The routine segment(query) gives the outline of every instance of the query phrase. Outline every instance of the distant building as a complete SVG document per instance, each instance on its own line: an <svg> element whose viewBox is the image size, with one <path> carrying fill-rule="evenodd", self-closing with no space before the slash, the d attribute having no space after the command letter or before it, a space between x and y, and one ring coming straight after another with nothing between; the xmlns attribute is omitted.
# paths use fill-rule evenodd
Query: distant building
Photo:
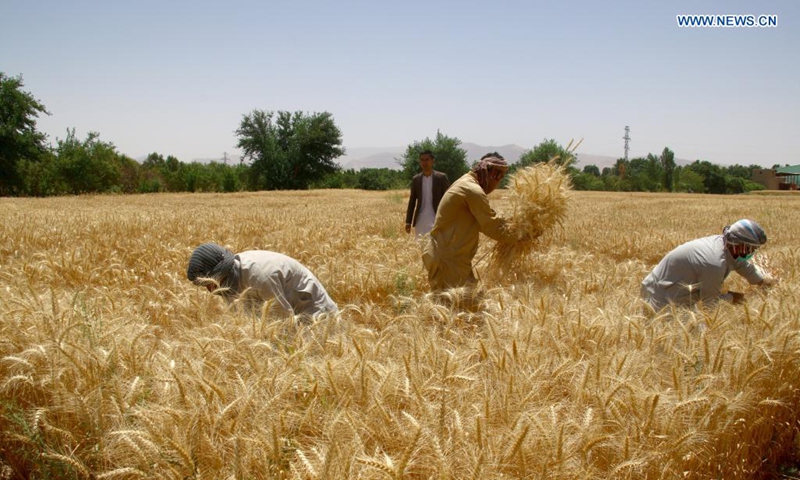
<svg viewBox="0 0 800 480"><path fill-rule="evenodd" d="M764 186L768 190L779 190L780 182L775 173L775 170L771 169L753 169L751 173L751 180Z"/></svg>
<svg viewBox="0 0 800 480"><path fill-rule="evenodd" d="M754 169L751 174L752 181L762 184L769 190L796 190L800 189L800 164L793 166L788 166L776 169Z"/></svg>

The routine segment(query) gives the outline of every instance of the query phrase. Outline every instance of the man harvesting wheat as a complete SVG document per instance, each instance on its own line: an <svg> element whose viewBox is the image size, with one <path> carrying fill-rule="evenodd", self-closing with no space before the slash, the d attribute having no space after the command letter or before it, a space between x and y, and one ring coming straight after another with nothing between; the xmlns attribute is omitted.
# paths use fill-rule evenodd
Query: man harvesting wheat
<svg viewBox="0 0 800 480"><path fill-rule="evenodd" d="M319 281L310 270L294 259L276 252L260 250L254 250L233 254L230 250L213 243L205 243L196 248L191 255L187 271L187 278L198 286L205 286L210 292L221 295L229 302L240 298L248 309L255 311L266 302L273 302L281 313L308 316L324 312L336 313L338 308Z"/></svg>
<svg viewBox="0 0 800 480"><path fill-rule="evenodd" d="M499 185L509 168L503 157L495 152L484 156L471 170L456 181L445 193L439 205L434 224L430 234L430 240L424 249L422 258L432 290L436 291L456 287L469 286L477 282L472 267L472 261L478 249L480 232L500 242L515 242L519 239L506 228L505 220L499 217L490 205L487 196Z"/></svg>
<svg viewBox="0 0 800 480"><path fill-rule="evenodd" d="M691 241L677 247L666 255L641 284L641 293L644 300L652 307L657 310L671 303L682 305L689 305L699 301L710 302L721 300L740 303L745 296L738 292L721 293L722 284L732 270L743 276L750 284L768 286L773 284L775 280L749 261L756 250L767 242L767 237L763 229L754 221L747 219L742 219L724 228L722 234L705 237Z"/></svg>

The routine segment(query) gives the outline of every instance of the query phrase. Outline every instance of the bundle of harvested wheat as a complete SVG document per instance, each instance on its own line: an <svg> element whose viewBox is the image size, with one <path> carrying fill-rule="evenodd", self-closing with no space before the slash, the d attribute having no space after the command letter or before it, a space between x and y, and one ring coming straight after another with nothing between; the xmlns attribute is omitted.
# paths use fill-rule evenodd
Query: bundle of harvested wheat
<svg viewBox="0 0 800 480"><path fill-rule="evenodd" d="M519 267L523 259L536 248L543 246L551 237L546 234L563 223L567 210L568 202L571 195L571 183L569 175L564 167L552 160L547 163L534 164L517 171L510 179L509 185L511 214L506 217L507 226L519 241L515 243L497 243L491 252L488 269L496 273L505 272Z"/></svg>

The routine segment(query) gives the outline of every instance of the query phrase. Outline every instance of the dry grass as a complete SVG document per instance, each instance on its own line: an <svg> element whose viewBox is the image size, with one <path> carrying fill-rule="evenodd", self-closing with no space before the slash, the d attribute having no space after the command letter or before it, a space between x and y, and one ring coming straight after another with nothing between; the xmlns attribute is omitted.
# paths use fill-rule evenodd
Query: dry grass
<svg viewBox="0 0 800 480"><path fill-rule="evenodd" d="M81 197L53 199L0 199L0 478L490 478L764 478L794 452L800 407L800 352L797 286L800 243L796 234L800 213L796 198L782 197L577 193L552 246L526 255L527 270L512 281L487 286L484 312L476 316L438 305L427 294L418 244L403 233L404 193L314 191L268 193ZM664 253L683 241L717 232L738 218L754 218L766 229L771 242L759 252L783 280L768 292L746 286L740 278L729 278L730 288L749 293L743 306L721 305L712 310L675 310L653 319L643 315L637 298L639 282ZM194 245L213 240L239 250L264 247L291 255L312 268L344 312L309 326L271 317L244 316L185 279L186 263ZM500 191L492 201L507 212L511 201ZM487 240L478 256L492 249Z"/></svg>

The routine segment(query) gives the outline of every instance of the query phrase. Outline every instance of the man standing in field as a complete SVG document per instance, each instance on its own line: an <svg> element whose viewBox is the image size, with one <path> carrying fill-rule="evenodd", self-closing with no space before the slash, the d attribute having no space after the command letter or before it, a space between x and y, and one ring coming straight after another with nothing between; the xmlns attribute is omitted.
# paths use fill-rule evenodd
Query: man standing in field
<svg viewBox="0 0 800 480"><path fill-rule="evenodd" d="M187 271L187 278L198 286L205 286L209 292L221 295L229 302L239 298L250 311L258 311L265 302L274 301L278 310L285 314L311 316L324 312L337 313L338 308L319 281L310 270L297 261L283 254L261 250L253 250L234 254L229 250L217 244L205 243L196 248L191 255Z"/></svg>
<svg viewBox="0 0 800 480"><path fill-rule="evenodd" d="M443 195L450 185L448 177L445 173L434 170L434 154L429 150L424 150L419 157L419 162L422 172L412 177L411 192L407 210L405 230L409 234L413 225L417 238L430 232L433 226L436 213Z"/></svg>
<svg viewBox="0 0 800 480"><path fill-rule="evenodd" d="M508 170L508 166L502 156L495 152L486 155L466 174L457 180L445 193L440 204L430 236L430 240L424 249L422 259L428 274L429 282L433 291L472 285L477 282L473 272L472 261L478 249L479 233L483 233L491 238L501 242L516 242L517 238L511 234L505 226L505 221L491 208L487 195L497 188Z"/></svg>
<svg viewBox="0 0 800 480"><path fill-rule="evenodd" d="M737 292L721 293L722 284L732 270L743 276L750 284L768 286L774 284L774 279L763 272L749 261L756 250L767 242L767 237L764 231L755 221L743 219L723 229L722 235L714 235L698 239L682 244L667 254L641 284L641 295L650 306L657 310L671 303L679 305L689 305L701 301L708 303L724 300L739 304L744 298L744 294Z"/></svg>

